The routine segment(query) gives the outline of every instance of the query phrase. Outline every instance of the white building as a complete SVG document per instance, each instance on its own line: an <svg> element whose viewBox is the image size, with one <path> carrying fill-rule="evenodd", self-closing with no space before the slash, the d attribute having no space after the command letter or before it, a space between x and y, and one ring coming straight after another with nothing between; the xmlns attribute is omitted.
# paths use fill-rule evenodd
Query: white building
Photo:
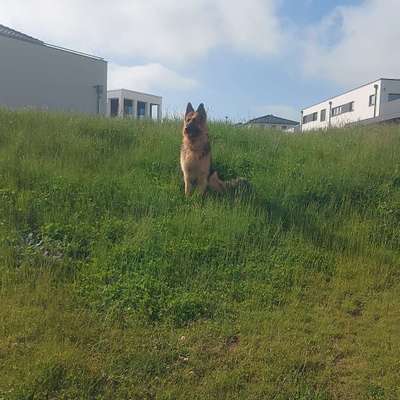
<svg viewBox="0 0 400 400"><path fill-rule="evenodd" d="M101 58L54 46L7 27L0 25L0 106L12 108L30 107L40 109L95 114L106 114L107 75L107 62Z"/></svg>
<svg viewBox="0 0 400 400"><path fill-rule="evenodd" d="M301 111L302 131L306 131L320 129L326 129L330 127L341 127L355 123L363 123L365 124L400 120L400 79L386 79L382 78L307 108Z"/></svg>
<svg viewBox="0 0 400 400"><path fill-rule="evenodd" d="M111 90L107 92L107 115L111 117L142 118L155 119L162 120L162 97L144 93L123 89Z"/></svg>

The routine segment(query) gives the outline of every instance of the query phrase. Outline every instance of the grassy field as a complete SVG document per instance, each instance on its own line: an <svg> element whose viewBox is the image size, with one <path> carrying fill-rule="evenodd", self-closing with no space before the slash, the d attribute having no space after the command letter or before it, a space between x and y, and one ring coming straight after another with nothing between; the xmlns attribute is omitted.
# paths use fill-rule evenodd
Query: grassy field
<svg viewBox="0 0 400 400"><path fill-rule="evenodd" d="M184 197L179 165L180 121L157 123L99 119L1 110L0 115L0 399L192 399L275 399L279 400L400 399L400 128L396 126L376 126L295 136L215 124L210 125L215 165L223 177L245 176L252 184L253 192L237 196Z"/></svg>

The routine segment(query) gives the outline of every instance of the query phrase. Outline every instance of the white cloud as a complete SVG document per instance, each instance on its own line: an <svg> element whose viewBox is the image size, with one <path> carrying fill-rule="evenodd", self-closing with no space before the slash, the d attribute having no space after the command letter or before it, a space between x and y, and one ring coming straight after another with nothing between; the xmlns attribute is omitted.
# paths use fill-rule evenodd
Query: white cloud
<svg viewBox="0 0 400 400"><path fill-rule="evenodd" d="M163 89L186 90L192 89L198 86L197 81L184 77L160 64L155 63L151 64L136 66L123 66L115 64L109 64L108 77L108 89L116 89L123 88L147 92L158 91Z"/></svg>
<svg viewBox="0 0 400 400"><path fill-rule="evenodd" d="M98 54L109 58L121 56L141 57L154 62L184 63L207 55L208 51L219 46L226 46L238 51L260 55L271 55L280 51L284 37L276 11L276 4L281 0L249 0L245 1L217 0L194 0L183 2L179 0L120 0L112 2L104 0L19 0L0 0L0 14L3 23L49 42Z"/></svg>
<svg viewBox="0 0 400 400"><path fill-rule="evenodd" d="M255 107L254 111L255 117L259 117L259 116L272 114L278 117L284 118L296 121L300 120L300 111L294 107L286 105L267 105L263 106Z"/></svg>
<svg viewBox="0 0 400 400"><path fill-rule="evenodd" d="M304 68L309 75L316 76L333 81L342 85L351 85L361 83L381 77L400 77L400 54L398 47L400 40L400 25L399 21L400 9L400 0L365 0L361 5L336 8L334 12L323 20L320 25L311 30L305 50Z"/></svg>

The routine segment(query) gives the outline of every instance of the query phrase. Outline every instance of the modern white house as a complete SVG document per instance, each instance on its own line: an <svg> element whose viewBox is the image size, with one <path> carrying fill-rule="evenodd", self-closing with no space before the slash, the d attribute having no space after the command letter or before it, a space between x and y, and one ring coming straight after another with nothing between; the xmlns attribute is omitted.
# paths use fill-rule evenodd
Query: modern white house
<svg viewBox="0 0 400 400"><path fill-rule="evenodd" d="M48 44L25 34L2 25L0 25L0 107L7 107L13 109L28 107L38 109L106 115L107 71L107 62L101 58Z"/></svg>
<svg viewBox="0 0 400 400"><path fill-rule="evenodd" d="M357 123L361 123L365 124L396 121L400 120L400 79L388 79L382 78L371 82L357 88L304 109L301 113L301 130L305 131L322 129L326 129L332 127L342 127Z"/></svg>
<svg viewBox="0 0 400 400"><path fill-rule="evenodd" d="M254 127L259 127L272 129L276 129L284 131L288 131L292 130L293 131L296 126L299 126L299 122L298 122L284 118L279 117L272 115L264 115L266 116L259 117L251 120L245 123L245 126Z"/></svg>
<svg viewBox="0 0 400 400"><path fill-rule="evenodd" d="M125 89L119 89L117 90L109 90L107 93L107 115L111 117L116 117L140 119L142 118L162 120L162 97Z"/></svg>

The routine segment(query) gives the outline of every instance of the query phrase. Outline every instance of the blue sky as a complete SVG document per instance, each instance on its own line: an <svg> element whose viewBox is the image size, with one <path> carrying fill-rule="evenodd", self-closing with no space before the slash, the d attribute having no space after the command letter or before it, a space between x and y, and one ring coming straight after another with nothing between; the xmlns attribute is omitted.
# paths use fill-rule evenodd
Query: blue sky
<svg viewBox="0 0 400 400"><path fill-rule="evenodd" d="M397 17L400 12L400 0L247 0L243 2L228 0L192 0L186 3L179 0L120 0L111 4L106 0L58 0L55 8L52 0L0 0L0 22L51 43L103 56L109 61L109 88L121 87L162 95L164 99L164 111L170 114L177 114L183 111L188 101L206 103L211 118L224 119L226 115L233 121L240 121L269 113L297 120L301 109L341 91L380 77L400 77L400 55L394 51L400 40L400 25Z"/></svg>
<svg viewBox="0 0 400 400"><path fill-rule="evenodd" d="M291 57L293 53L271 58L265 58L254 55L243 55L222 46L211 51L202 59L191 65L185 66L180 70L182 74L195 78L200 85L184 93L178 92L172 88L162 90L162 94L165 98L166 112L175 113L181 109L187 99L195 104L205 102L211 115L215 118L223 119L227 117L235 121L246 120L267 113L277 114L289 118L299 118L300 109L342 89L340 85L321 79L305 76L299 77L299 71L295 61ZM312 24L319 23L321 19L339 6L360 4L361 0L283 0L277 11L282 21L288 25L289 29L305 30ZM140 64L149 60L133 57L128 59L122 58L117 61L124 64Z"/></svg>
<svg viewBox="0 0 400 400"><path fill-rule="evenodd" d="M243 56L223 47L210 52L201 62L184 70L187 75L191 73L202 84L184 95L173 90L164 91L168 106L172 112L179 108L185 96L196 104L202 101L206 102L213 116L223 119L226 115L233 120L244 120L267 113L279 113L280 109L283 117L298 118L301 109L324 98L343 90L345 86L322 78L317 78L303 75L291 53L271 59L249 55ZM361 0L306 0L302 1L284 0L278 10L281 19L294 29L299 30L306 29L311 25L320 22L322 18L328 15L336 8L343 5L359 5Z"/></svg>

